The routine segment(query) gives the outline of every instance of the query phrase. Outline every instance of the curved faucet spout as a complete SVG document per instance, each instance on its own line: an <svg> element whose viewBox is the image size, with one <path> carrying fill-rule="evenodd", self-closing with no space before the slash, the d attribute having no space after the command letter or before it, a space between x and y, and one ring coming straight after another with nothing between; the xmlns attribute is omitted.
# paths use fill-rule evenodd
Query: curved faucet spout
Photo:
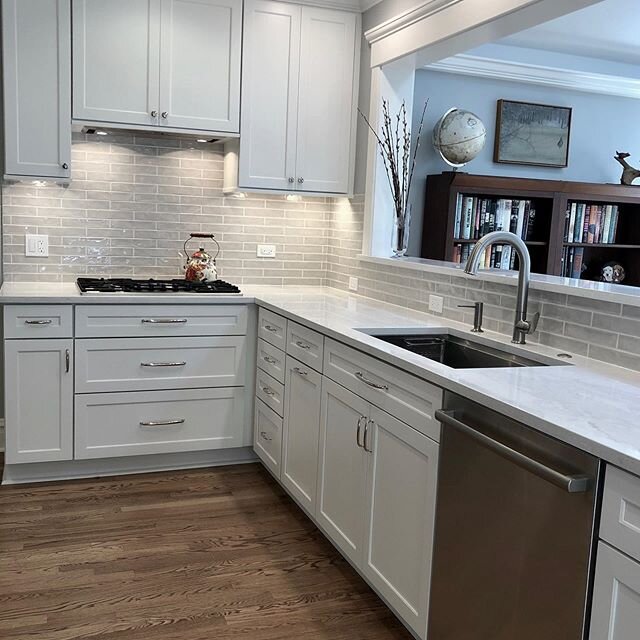
<svg viewBox="0 0 640 640"><path fill-rule="evenodd" d="M535 316L533 322L527 321L527 310L531 265L530 255L527 246L521 238L511 232L503 231L494 231L480 238L473 248L465 265L464 272L470 275L476 275L481 257L488 247L494 244L507 244L514 248L518 256L519 263L518 286L516 300L516 313L513 332L512 342L519 344L526 344L525 336L535 331L539 314Z"/></svg>

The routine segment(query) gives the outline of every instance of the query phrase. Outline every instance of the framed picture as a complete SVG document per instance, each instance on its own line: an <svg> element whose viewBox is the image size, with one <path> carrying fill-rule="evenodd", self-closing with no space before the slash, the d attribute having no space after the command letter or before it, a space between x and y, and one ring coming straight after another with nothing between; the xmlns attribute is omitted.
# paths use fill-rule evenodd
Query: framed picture
<svg viewBox="0 0 640 640"><path fill-rule="evenodd" d="M498 100L494 156L494 162L500 163L555 167L568 167L568 161L572 108L504 100Z"/></svg>

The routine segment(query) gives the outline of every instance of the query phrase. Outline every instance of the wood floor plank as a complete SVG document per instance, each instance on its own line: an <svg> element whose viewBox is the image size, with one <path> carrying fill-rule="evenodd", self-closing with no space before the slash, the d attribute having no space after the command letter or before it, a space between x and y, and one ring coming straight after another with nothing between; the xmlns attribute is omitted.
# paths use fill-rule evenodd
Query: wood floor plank
<svg viewBox="0 0 640 640"><path fill-rule="evenodd" d="M4 640L206 640L409 640L411 636L317 529L258 464L228 467L0 488L0 634Z"/></svg>

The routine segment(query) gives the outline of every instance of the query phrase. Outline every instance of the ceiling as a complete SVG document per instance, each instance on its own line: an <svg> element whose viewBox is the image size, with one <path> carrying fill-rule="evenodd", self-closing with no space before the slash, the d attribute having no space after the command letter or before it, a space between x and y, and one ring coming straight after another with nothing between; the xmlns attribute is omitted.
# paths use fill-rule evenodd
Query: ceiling
<svg viewBox="0 0 640 640"><path fill-rule="evenodd" d="M502 44L531 48L615 61L629 64L640 65L640 0L604 0L599 3L573 13L524 31L499 41Z"/></svg>

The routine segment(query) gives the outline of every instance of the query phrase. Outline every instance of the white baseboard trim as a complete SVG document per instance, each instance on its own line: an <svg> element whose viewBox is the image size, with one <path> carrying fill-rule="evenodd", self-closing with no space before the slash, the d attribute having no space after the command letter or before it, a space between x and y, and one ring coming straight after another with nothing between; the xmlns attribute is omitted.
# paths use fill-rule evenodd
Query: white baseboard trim
<svg viewBox="0 0 640 640"><path fill-rule="evenodd" d="M2 485L57 481L88 478L189 469L248 463L257 461L257 457L250 447L210 451L202 451L90 460L82 460L5 465Z"/></svg>

